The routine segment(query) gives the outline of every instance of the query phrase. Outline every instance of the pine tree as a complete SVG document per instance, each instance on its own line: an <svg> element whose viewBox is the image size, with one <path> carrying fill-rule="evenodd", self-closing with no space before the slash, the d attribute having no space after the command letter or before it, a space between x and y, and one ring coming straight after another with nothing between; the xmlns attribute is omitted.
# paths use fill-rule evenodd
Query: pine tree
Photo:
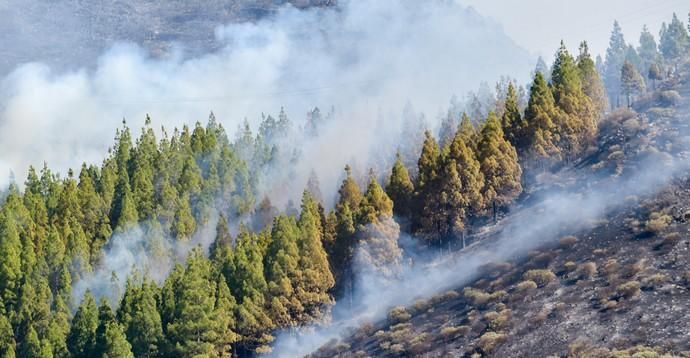
<svg viewBox="0 0 690 358"><path fill-rule="evenodd" d="M305 316L302 321L320 320L324 314L324 309L334 303L329 294L335 283L333 276L330 270L327 255L323 246L322 237L321 221L318 212L318 205L309 192L305 191L302 198L301 213L298 224L301 234L298 240L299 260L299 270L302 277L298 281L296 293L304 309ZM385 196L383 190L379 187L381 193Z"/></svg>
<svg viewBox="0 0 690 358"><path fill-rule="evenodd" d="M237 310L237 332L240 336L238 344L245 351L253 349L269 342L273 339L267 332L274 324L264 310L265 304L265 294L267 287L264 275L263 262L259 248L256 242L256 237L245 228L241 227L238 236L230 271L227 277L229 281L228 285L234 293L238 303Z"/></svg>
<svg viewBox="0 0 690 358"><path fill-rule="evenodd" d="M370 175L369 183L366 191L360 204L358 224L365 225L373 222L382 216L388 217L392 217L393 213L393 202L382 188L377 181L373 171Z"/></svg>
<svg viewBox="0 0 690 358"><path fill-rule="evenodd" d="M295 287L302 274L299 270L299 255L297 243L300 232L293 218L283 215L275 218L271 231L271 240L264 258L265 275L270 299L268 303L272 321L279 326L286 327L298 323L294 320L301 315L304 309L295 292Z"/></svg>
<svg viewBox="0 0 690 358"><path fill-rule="evenodd" d="M509 82L507 90L501 123L506 138L513 146L517 146L523 130L526 124L524 123L519 105L519 101L517 92L512 82Z"/></svg>
<svg viewBox="0 0 690 358"><path fill-rule="evenodd" d="M231 293L224 276L221 273L216 280L216 297L213 317L214 317L216 340L216 346L215 350L219 357L229 357L232 352L232 345L236 342L239 337L235 331L236 330L235 311L237 307L236 301Z"/></svg>
<svg viewBox="0 0 690 358"><path fill-rule="evenodd" d="M163 340L163 333L161 317L157 308L157 286L145 276L142 280L140 285L128 280L128 281L121 305L118 311L118 320L122 325L128 341L131 343L131 349L135 356L140 357L156 357Z"/></svg>
<svg viewBox="0 0 690 358"><path fill-rule="evenodd" d="M69 334L67 338L67 344L69 351L74 358L87 358L93 355L96 342L96 331L98 327L98 308L91 293L87 291L78 309L73 318Z"/></svg>
<svg viewBox="0 0 690 358"><path fill-rule="evenodd" d="M458 128L459 122L458 118L456 117L450 109L446 116L442 121L439 131L439 143L441 147L444 147L450 143L455 135Z"/></svg>
<svg viewBox="0 0 690 358"><path fill-rule="evenodd" d="M40 340L36 331L33 326L30 325L27 333L21 345L18 356L21 357L42 357L42 349Z"/></svg>
<svg viewBox="0 0 690 358"><path fill-rule="evenodd" d="M414 191L414 186L410 177L407 169L404 165L399 151L396 155L396 160L392 168L388 183L385 190L387 194L392 200L394 204L393 210L396 216L405 219L409 219L412 213L412 203Z"/></svg>
<svg viewBox="0 0 690 358"><path fill-rule="evenodd" d="M22 276L21 267L21 254L22 248L18 230L13 213L6 210L0 213L0 304L4 304L4 309L11 313L18 298L18 293Z"/></svg>
<svg viewBox="0 0 690 358"><path fill-rule="evenodd" d="M98 261L101 253L101 249L112 233L108 216L108 209L101 196L97 193L95 185L87 167L83 165L79 176L78 193L82 222L80 223L87 237L91 238L90 253L91 263L94 264Z"/></svg>
<svg viewBox="0 0 690 358"><path fill-rule="evenodd" d="M560 146L564 151L565 159L572 159L581 153L592 141L596 132L598 116L593 104L589 97L583 92L582 83L580 79L579 71L572 56L568 52L562 41L553 68L551 83L554 100L561 111L555 122L559 132L561 140Z"/></svg>
<svg viewBox="0 0 690 358"><path fill-rule="evenodd" d="M115 316L106 298L102 298L98 308L98 326L96 330L96 336L94 349L92 353L93 356L100 357L106 352L108 343L107 341L106 330L109 324L115 322Z"/></svg>
<svg viewBox="0 0 690 358"><path fill-rule="evenodd" d="M561 155L560 150L557 144L560 140L558 132L554 123L555 118L560 115L555 103L552 93L543 76L539 73L536 74L530 92L530 98L525 113L525 120L527 124L525 139L527 146L521 153L524 162L528 163L531 168L536 169L545 169L551 166L555 162L559 161Z"/></svg>
<svg viewBox="0 0 690 358"><path fill-rule="evenodd" d="M620 71L625 60L627 50L627 46L619 23L616 20L611 35L608 48L606 53L604 75L604 79L608 93L608 97L611 102L612 109L620 106Z"/></svg>
<svg viewBox="0 0 690 358"><path fill-rule="evenodd" d="M358 185L354 179L352 175L351 167L348 165L345 167L346 177L343 181L341 186L338 192L340 196L339 204L342 205L347 204L351 210L358 207L362 197L361 191Z"/></svg>
<svg viewBox="0 0 690 358"><path fill-rule="evenodd" d="M621 90L626 96L628 108L632 105L631 101L633 95L644 92L645 88L644 81L639 73L636 69L631 63L626 61L623 66L621 72Z"/></svg>
<svg viewBox="0 0 690 358"><path fill-rule="evenodd" d="M436 216L440 213L439 203L440 187L438 182L440 174L441 153L438 144L434 138L428 130L425 134L425 139L421 154L418 161L418 174L415 185L415 210L418 214L415 219L414 230L425 233L432 236L434 232L438 232L438 228Z"/></svg>
<svg viewBox="0 0 690 358"><path fill-rule="evenodd" d="M648 72L648 78L652 80L653 85L653 89L656 90L656 81L661 80L663 80L663 72L659 64L655 63L654 63L649 67Z"/></svg>
<svg viewBox="0 0 690 358"><path fill-rule="evenodd" d="M315 200L320 203L323 203L323 196L320 187L319 181L316 172L312 169L310 173L309 178L307 182L307 189Z"/></svg>
<svg viewBox="0 0 690 358"><path fill-rule="evenodd" d="M70 330L69 313L67 306L64 302L62 296L58 295L54 298L53 309L53 314L46 335L46 339L51 347L55 357L66 357L70 355L67 345L67 338Z"/></svg>
<svg viewBox="0 0 690 358"><path fill-rule="evenodd" d="M608 99L604 85L596 68L595 63L592 59L588 47L587 42L581 42L579 50L579 54L577 60L577 66L578 68L583 91L591 100L599 114L604 113L608 108Z"/></svg>
<svg viewBox="0 0 690 358"><path fill-rule="evenodd" d="M134 354L132 353L131 346L127 340L121 326L116 322L109 322L105 329L105 344L102 358L134 358Z"/></svg>
<svg viewBox="0 0 690 358"><path fill-rule="evenodd" d="M215 303L215 285L211 278L211 270L210 263L203 255L200 248L195 248L188 257L184 273L175 292L175 313L167 329L168 337L175 346L175 350L182 356L188 356L211 355L215 346L217 337L214 330L213 312Z"/></svg>
<svg viewBox="0 0 690 358"><path fill-rule="evenodd" d="M485 202L491 203L495 214L495 208L509 205L522 191L521 180L522 174L522 170L519 164L516 151L509 142L505 140L500 124L495 114L491 112L482 130L478 147L478 158L481 164L481 171L484 177L484 186L482 191Z"/></svg>
<svg viewBox="0 0 690 358"><path fill-rule="evenodd" d="M232 250L233 239L230 233L227 220L225 216L221 215L216 226L216 235L214 240L209 249L209 257L214 263L214 267L219 267L223 264L225 255L232 255L231 249Z"/></svg>
<svg viewBox="0 0 690 358"><path fill-rule="evenodd" d="M16 344L12 327L8 319L2 310L0 310L0 357L5 358L15 357L15 350Z"/></svg>
<svg viewBox="0 0 690 358"><path fill-rule="evenodd" d="M674 12L671 23L664 29L662 26L662 31L660 35L660 43L659 47L665 59L672 63L676 64L681 59L689 52L690 39L685 27L682 23Z"/></svg>
<svg viewBox="0 0 690 358"><path fill-rule="evenodd" d="M137 213L135 200L130 188L128 177L123 175L119 179L118 184L115 190L115 195L111 212L111 223L115 224L114 228L122 232L126 231L133 225L137 223L139 215Z"/></svg>
<svg viewBox="0 0 690 358"><path fill-rule="evenodd" d="M658 46L654 37L649 31L646 25L642 29L639 40L639 47L637 48L637 52L641 60L641 68L646 70L650 68L651 65L656 63L659 61L659 57Z"/></svg>
<svg viewBox="0 0 690 358"><path fill-rule="evenodd" d="M178 201L172 225L172 235L179 241L186 241L190 240L192 235L196 229L196 222L192 214L191 208L189 204L189 196L185 193Z"/></svg>

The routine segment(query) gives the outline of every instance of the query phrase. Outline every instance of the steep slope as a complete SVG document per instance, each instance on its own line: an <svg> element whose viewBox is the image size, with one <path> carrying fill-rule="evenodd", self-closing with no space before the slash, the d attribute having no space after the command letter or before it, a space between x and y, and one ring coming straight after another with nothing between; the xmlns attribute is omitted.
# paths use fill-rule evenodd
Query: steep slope
<svg viewBox="0 0 690 358"><path fill-rule="evenodd" d="M686 65L679 74L665 83L658 92L644 96L636 104L637 113L625 110L613 113L601 126L597 149L579 162L555 175L544 178L507 218L474 237L475 243L445 260L470 260L484 250L500 250L500 237L514 225L533 226L534 213L540 213L545 220L557 214L544 210L543 202L554 199L556 191L583 196L605 193L604 189L632 185L645 186L644 180L632 179L635 172L652 171L649 176L666 175L647 163L673 160L674 174L663 186L633 191L637 194L616 199L620 204L611 206L604 217L595 218L577 229L563 225L555 229L553 234L533 239L544 244L524 256L512 256L507 261L487 263L470 283L432 297L421 297L413 306L392 308L387 320L363 326L346 339L332 342L312 355L316 357L418 356L437 357L480 356L511 357L574 357L647 356L662 353L690 356L690 250L690 183L687 178L688 121L690 117L690 66ZM579 213L572 212L574 222Z"/></svg>

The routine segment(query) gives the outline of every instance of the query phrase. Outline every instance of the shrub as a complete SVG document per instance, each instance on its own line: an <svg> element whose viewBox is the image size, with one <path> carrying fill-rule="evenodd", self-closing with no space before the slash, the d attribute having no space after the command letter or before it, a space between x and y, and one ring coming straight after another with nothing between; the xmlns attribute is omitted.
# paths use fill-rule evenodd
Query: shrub
<svg viewBox="0 0 690 358"><path fill-rule="evenodd" d="M676 244L681 240L681 236L678 232L675 232L664 235L662 241L656 246L656 250L663 249L669 250L676 246Z"/></svg>
<svg viewBox="0 0 690 358"><path fill-rule="evenodd" d="M578 273L578 277L582 279L591 279L597 272L597 266L595 262L590 261L582 264L578 267L577 271Z"/></svg>
<svg viewBox="0 0 690 358"><path fill-rule="evenodd" d="M668 227L672 220L671 216L663 213L657 212L653 212L650 216L649 220L645 224L647 231L657 234L662 231Z"/></svg>
<svg viewBox="0 0 690 358"><path fill-rule="evenodd" d="M610 357L610 353L609 349L596 347L589 341L581 338L579 338L568 346L568 350L567 357L574 358L606 357Z"/></svg>
<svg viewBox="0 0 690 358"><path fill-rule="evenodd" d="M550 283L556 280L556 275L548 269L539 269L537 270L530 270L523 274L523 280L529 280L533 281L541 287L545 286Z"/></svg>
<svg viewBox="0 0 690 358"><path fill-rule="evenodd" d="M623 276L628 278L632 278L644 270L644 262L640 260L632 264L625 266L625 268L623 272Z"/></svg>
<svg viewBox="0 0 690 358"><path fill-rule="evenodd" d="M335 350L338 352L344 352L350 349L351 346L348 344L343 342L340 342L335 346Z"/></svg>
<svg viewBox="0 0 690 358"><path fill-rule="evenodd" d="M595 249L592 251L594 255L598 255L599 256L607 254L605 249L597 248L599 249Z"/></svg>
<svg viewBox="0 0 690 358"><path fill-rule="evenodd" d="M360 350L356 352L355 353L354 357L357 358L365 358L370 356L364 351Z"/></svg>
<svg viewBox="0 0 690 358"><path fill-rule="evenodd" d="M434 305L445 302L451 299L458 297L460 295L455 291L451 290L444 293L440 293L435 295L429 300L432 305Z"/></svg>
<svg viewBox="0 0 690 358"><path fill-rule="evenodd" d="M607 260L603 267L603 270L606 275L610 276L615 274L619 271L620 267L620 265L616 259L610 259L608 260Z"/></svg>
<svg viewBox="0 0 690 358"><path fill-rule="evenodd" d="M470 287L466 287L463 291L464 296L476 306L480 306L485 304L491 299L491 295L482 290Z"/></svg>
<svg viewBox="0 0 690 358"><path fill-rule="evenodd" d="M427 333L421 333L415 337L409 342L413 345L423 343L429 338L429 334Z"/></svg>
<svg viewBox="0 0 690 358"><path fill-rule="evenodd" d="M488 325L492 330L499 330L505 327L510 319L512 313L510 309L506 309L500 312L491 311L485 314L484 318Z"/></svg>
<svg viewBox="0 0 690 358"><path fill-rule="evenodd" d="M462 325L464 326L452 326L444 327L440 332L441 336L445 339L452 339L459 336L463 335L467 335L470 331L470 327Z"/></svg>
<svg viewBox="0 0 690 358"><path fill-rule="evenodd" d="M532 290L537 288L538 287L536 283L534 281L530 280L526 280L521 282L517 284L516 289L519 292L524 292Z"/></svg>
<svg viewBox="0 0 690 358"><path fill-rule="evenodd" d="M495 348L506 340L506 335L494 332L487 332L480 337L478 345L482 350L487 353L493 351Z"/></svg>
<svg viewBox="0 0 690 358"><path fill-rule="evenodd" d="M420 313L428 309L431 304L430 300L418 299L420 300L416 300L413 306L414 311L418 313Z"/></svg>
<svg viewBox="0 0 690 358"><path fill-rule="evenodd" d="M394 353L399 354L405 352L405 349L403 345L398 343L399 344L394 344L390 345L389 350Z"/></svg>
<svg viewBox="0 0 690 358"><path fill-rule="evenodd" d="M638 296L640 293L640 283L637 281L629 281L624 283L617 286L616 290L619 295L625 298L632 298Z"/></svg>
<svg viewBox="0 0 690 358"><path fill-rule="evenodd" d="M405 307L401 306L397 306L392 309L388 314L388 319L391 324L394 324L408 321L411 317L411 316L407 311Z"/></svg>
<svg viewBox="0 0 690 358"><path fill-rule="evenodd" d="M669 90L665 91L661 91L658 95L657 100L661 105L666 106L676 106L681 100L682 99L680 95L677 91L673 90Z"/></svg>
<svg viewBox="0 0 690 358"><path fill-rule="evenodd" d="M667 279L665 275L660 273L659 273L652 275L643 279L641 285L643 288L648 289L653 289L660 286L661 285L666 282Z"/></svg>
<svg viewBox="0 0 690 358"><path fill-rule="evenodd" d="M393 325L389 327L390 331L393 332L409 329L413 328L411 323L398 323L400 324Z"/></svg>
<svg viewBox="0 0 690 358"><path fill-rule="evenodd" d="M570 248L575 245L578 241L578 239L574 236L567 236L560 239L559 242L560 247L565 249Z"/></svg>
<svg viewBox="0 0 690 358"><path fill-rule="evenodd" d="M576 263L572 261L569 261L564 264L564 268L567 272L571 272L575 270L577 268L577 264Z"/></svg>

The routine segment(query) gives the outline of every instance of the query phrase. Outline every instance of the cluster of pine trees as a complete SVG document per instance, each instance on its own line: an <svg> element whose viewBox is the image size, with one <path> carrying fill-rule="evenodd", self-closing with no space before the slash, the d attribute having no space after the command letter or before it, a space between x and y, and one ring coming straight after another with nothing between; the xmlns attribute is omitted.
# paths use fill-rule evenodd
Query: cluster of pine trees
<svg viewBox="0 0 690 358"><path fill-rule="evenodd" d="M215 357L269 351L274 331L326 320L335 296L347 301L354 289L356 276L363 267L393 277L403 257L396 240L402 228L434 246L463 239L468 228L494 218L519 196L535 175L570 163L594 145L598 121L609 108L607 96L618 103L618 93L631 94L630 79L647 66L650 80L658 80L690 51L686 27L676 18L662 29L660 52L648 30L640 36L639 63L625 59L633 53L616 24L605 64L592 59L585 42L574 57L562 43L549 72L543 63L536 71L528 92L507 80L492 110L462 115L457 125L444 125L437 137L427 130L412 134L424 138L414 166L399 153L383 186L372 170L363 188L348 165L333 210L325 209L315 174L310 178L298 209L291 206L282 213L265 198L257 203L262 172L274 161L295 156L293 149L281 147L292 128L285 114L264 117L256 136L245 122L232 142L212 115L205 127L200 124L156 138L149 118L136 141L125 124L116 134L114 147L101 165L83 165L77 177L72 171L62 179L45 165L39 173L31 167L23 190L12 184L0 206L0 357L154 357L158 356ZM191 242L203 227L213 224L218 216L214 240L207 253L198 246L160 282L155 282L145 270L128 277L119 302L98 301L90 291L77 303L71 287L102 265L104 249L114 235L142 228L147 253L176 258L164 241ZM316 137L322 114L316 109L310 112L305 132Z"/></svg>
<svg viewBox="0 0 690 358"><path fill-rule="evenodd" d="M658 42L646 26L642 30L637 48L626 42L620 25L615 21L605 59L597 58L597 68L603 75L606 85L606 89L611 100L611 107L615 108L624 105L630 106L633 96L644 93L647 88L656 89L656 82L665 78L674 72L678 63L690 53L690 24L686 27L674 12L670 23L662 23ZM652 86L647 85L650 81Z"/></svg>

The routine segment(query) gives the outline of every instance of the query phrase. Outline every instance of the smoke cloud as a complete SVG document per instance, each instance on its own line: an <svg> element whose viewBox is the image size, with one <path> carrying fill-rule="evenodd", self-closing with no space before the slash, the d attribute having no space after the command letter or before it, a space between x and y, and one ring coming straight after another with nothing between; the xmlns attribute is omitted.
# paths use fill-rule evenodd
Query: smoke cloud
<svg viewBox="0 0 690 358"><path fill-rule="evenodd" d="M514 45L498 25L486 20L473 10L448 1L419 2L404 0L364 1L343 2L338 8L299 10L287 4L274 15L256 22L218 26L215 40L223 46L218 51L194 58L185 58L184 43L165 57L154 57L142 48L130 43L117 43L97 59L95 66L62 72L40 63L23 64L0 82L0 183L6 180L11 169L22 182L29 164L39 167L45 162L64 173L68 167L77 168L84 161L88 163L101 162L123 117L135 130L141 126L147 112L155 125L178 126L206 120L211 109L230 134L246 117L255 129L262 112L276 114L283 105L292 121L300 125L308 109L318 106L325 112L334 105L337 119L312 143L305 143L302 160L294 170L300 177L293 181L303 188L312 166L323 183L334 182L346 162L356 158L362 166L382 145L398 142L402 108L410 100L418 111L433 115L444 110L453 94L462 94L477 87L480 81L495 81L503 74L528 74L533 62L524 50Z"/></svg>

